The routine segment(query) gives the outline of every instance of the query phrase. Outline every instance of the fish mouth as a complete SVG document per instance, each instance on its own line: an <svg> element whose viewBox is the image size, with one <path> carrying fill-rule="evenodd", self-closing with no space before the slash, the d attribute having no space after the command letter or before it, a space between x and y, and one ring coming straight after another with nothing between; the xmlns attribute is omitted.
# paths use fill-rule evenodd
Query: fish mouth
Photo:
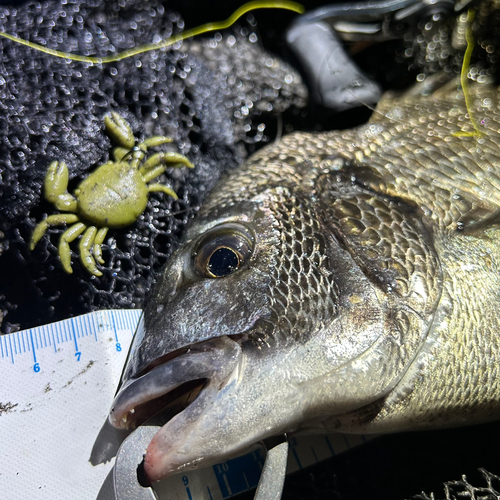
<svg viewBox="0 0 500 500"><path fill-rule="evenodd" d="M241 349L238 343L228 337L221 337L194 344L181 350L175 356L169 355L165 356L166 361L156 360L145 370L143 375L125 382L115 397L109 419L112 425L119 429L132 429L140 425L164 408L169 403L191 392L190 403L196 398L203 389L216 383L221 384L231 375L235 368L241 353Z"/></svg>
<svg viewBox="0 0 500 500"><path fill-rule="evenodd" d="M164 409L167 405L184 397L187 401L182 410L173 417L178 423L182 423L186 426L202 412L213 400L221 389L226 385L238 366L242 351L239 343L229 337L223 336L198 343L154 361L141 376L125 382L116 396L109 416L110 424L119 429L133 429ZM152 480L162 479L153 475ZM167 359L162 364L162 359ZM163 431L167 424L159 432Z"/></svg>

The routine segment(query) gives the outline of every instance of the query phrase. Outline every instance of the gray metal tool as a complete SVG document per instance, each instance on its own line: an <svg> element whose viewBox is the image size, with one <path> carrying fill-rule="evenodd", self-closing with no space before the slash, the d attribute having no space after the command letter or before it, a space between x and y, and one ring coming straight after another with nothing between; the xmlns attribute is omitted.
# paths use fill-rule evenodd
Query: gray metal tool
<svg viewBox="0 0 500 500"><path fill-rule="evenodd" d="M448 18L452 14L456 15L466 9L474 0L383 0L381 1L353 2L340 4L326 5L299 16L287 30L286 37L287 43L298 59L303 68L309 82L312 98L320 105L339 112L363 105L376 105L381 95L381 88L358 67L344 49L342 41L359 41L378 42L401 38L416 27L422 20L430 19L437 21Z"/></svg>
<svg viewBox="0 0 500 500"><path fill-rule="evenodd" d="M141 465L146 448L154 436L162 426L157 416L141 426L125 439L117 454L113 474L113 487L115 500L159 500L157 495L153 488L140 479L141 473ZM253 500L280 500L285 479L288 453L288 442L285 435L262 443L267 450L266 458L255 496Z"/></svg>
<svg viewBox="0 0 500 500"><path fill-rule="evenodd" d="M143 460L144 453L149 443L162 426L160 425L143 425L137 429L124 441L117 454L113 474L114 489L116 500L158 500L157 495L151 487L141 485L139 478L140 465Z"/></svg>
<svg viewBox="0 0 500 500"><path fill-rule="evenodd" d="M273 443L267 442L263 443L267 450L266 458L260 479L257 488L254 500L281 500L286 473L289 444L286 435L279 437L280 441Z"/></svg>

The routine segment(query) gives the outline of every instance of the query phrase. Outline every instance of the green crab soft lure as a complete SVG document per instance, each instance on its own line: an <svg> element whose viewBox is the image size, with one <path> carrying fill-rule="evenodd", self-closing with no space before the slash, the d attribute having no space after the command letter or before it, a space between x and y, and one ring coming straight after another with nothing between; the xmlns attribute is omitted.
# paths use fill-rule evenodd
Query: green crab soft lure
<svg viewBox="0 0 500 500"><path fill-rule="evenodd" d="M103 263L101 247L109 228L120 228L133 224L144 211L147 205L149 192L161 191L177 199L176 192L161 183L147 184L164 173L167 166L193 168L193 164L184 156L175 152L158 152L146 159L148 148L159 146L173 141L170 137L160 136L151 137L136 145L134 136L128 122L116 112L104 118L106 131L118 146L113 151L113 160L101 165L85 179L81 183L71 196L67 191L69 175L67 166L63 161L55 161L50 164L45 178L44 187L45 198L59 210L70 213L64 213L51 215L37 225L32 235L30 247L32 251L50 226L72 224L62 235L59 244L59 256L65 272L72 273L70 243L83 233L78 247L82 264L92 274L98 276L102 275L95 262Z"/></svg>

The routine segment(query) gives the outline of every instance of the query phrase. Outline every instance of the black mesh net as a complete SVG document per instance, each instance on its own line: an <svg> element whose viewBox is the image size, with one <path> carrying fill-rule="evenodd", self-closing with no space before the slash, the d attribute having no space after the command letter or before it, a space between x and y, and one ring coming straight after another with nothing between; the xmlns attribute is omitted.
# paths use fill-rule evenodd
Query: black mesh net
<svg viewBox="0 0 500 500"><path fill-rule="evenodd" d="M346 128L366 120L371 111L361 106L356 112L336 115L306 104L306 89L298 72L274 54L290 55L283 46L283 33L294 14L269 9L261 14L249 14L231 29L193 39L161 51L156 51L105 65L94 65L52 57L1 37L0 43L0 310L3 316L2 333L24 328L102 308L141 307L155 276L177 243L180 234L222 172L241 163L246 156L282 130ZM77 243L71 244L74 275L67 275L60 265L57 246L62 227L50 229L32 253L27 245L36 222L57 210L42 197L41 189L48 165L53 160L64 160L70 169L70 193L94 168L108 160L111 142L104 132L103 117L114 109L130 122L138 140L156 134L170 135L174 141L171 149L186 155L196 166L195 170L170 169L160 181L171 185L179 196L178 202L160 193L151 193L147 209L132 226L109 232L104 245L103 277L92 277L78 262ZM14 6L0 6L0 29L50 48L86 55L104 56L166 38L185 29L185 20L175 12L176 7L189 17L189 27L228 17L235 8L234 2L216 1L210 8L210 20L198 1L172 2L129 0L55 0L40 2L27 1ZM419 75L427 76L440 71L458 75L465 47L465 22L463 18L427 19L410 28L404 38L361 49L355 44L348 46L363 69L386 88L406 88ZM486 0L477 5L474 29L477 45L470 76L480 81L497 78L499 37L497 0ZM307 6L313 8L321 3L316 1Z"/></svg>
<svg viewBox="0 0 500 500"><path fill-rule="evenodd" d="M52 57L5 39L0 39L0 165L2 180L0 195L1 265L0 280L0 307L5 315L2 330L7 332L102 308L140 308L157 272L172 251L182 230L224 170L240 164L254 144L266 140L262 113L281 113L290 106L303 107L306 101L306 90L297 72L263 49L251 24L244 20L238 28L106 65L94 65ZM146 210L132 226L109 232L103 247L103 277L93 277L79 264L76 241L72 246L73 275L66 274L60 264L57 246L62 227L50 229L32 253L27 246L34 227L45 215L59 212L40 195L49 162L56 160L65 160L70 172L69 192L73 191L86 175L108 159L111 143L104 131L103 116L116 110L129 121L138 139L159 134L171 136L175 140L171 149L187 156L196 165L195 169L168 169L166 177L159 180L170 184L179 196L178 202L161 193L152 193ZM0 7L0 29L50 48L87 55L105 56L144 44L159 41L184 30L184 23L180 15L166 9L160 2L58 0L49 2L28 2L16 7Z"/></svg>
<svg viewBox="0 0 500 500"><path fill-rule="evenodd" d="M464 474L460 480L448 481L444 483L444 496L437 496L433 493L429 494L423 493L414 497L417 500L437 500L441 498L448 500L497 500L500 496L500 477L482 468L479 471L483 477L483 485L473 486Z"/></svg>
<svg viewBox="0 0 500 500"><path fill-rule="evenodd" d="M399 59L412 59L411 68L420 75L419 80L438 72L442 72L453 75L461 72L464 53L467 45L466 34L467 27L470 23L473 29L474 47L473 61L468 73L469 79L482 83L498 80L500 37L500 3L496 0L488 0L480 2L473 2L469 7L473 8L472 22L467 10L456 16L451 16L446 19L440 18L436 19L426 18L416 26L416 31L409 37L405 37L404 51L399 53Z"/></svg>

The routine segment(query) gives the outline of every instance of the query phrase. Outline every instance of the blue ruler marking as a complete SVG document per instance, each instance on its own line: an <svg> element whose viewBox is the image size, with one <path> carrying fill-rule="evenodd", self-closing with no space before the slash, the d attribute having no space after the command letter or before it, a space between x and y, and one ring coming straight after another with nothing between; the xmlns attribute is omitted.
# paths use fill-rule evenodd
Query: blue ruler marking
<svg viewBox="0 0 500 500"><path fill-rule="evenodd" d="M295 447L292 447L292 453L296 461L299 468L300 469L302 469L303 468L299 458L296 450Z"/></svg>
<svg viewBox="0 0 500 500"><path fill-rule="evenodd" d="M93 337L96 341L97 339L97 324L95 321L95 319L93 315L92 317L90 317L88 321L89 327L89 337Z"/></svg>
<svg viewBox="0 0 500 500"><path fill-rule="evenodd" d="M54 333L54 329L52 325L49 325L50 332L52 337L54 349L54 352L57 353L57 348L56 341Z"/></svg>
<svg viewBox="0 0 500 500"><path fill-rule="evenodd" d="M61 343L61 337L59 335L59 327L57 323L56 323L53 327L55 331L57 340L57 343Z"/></svg>
<svg viewBox="0 0 500 500"><path fill-rule="evenodd" d="M79 349L78 348L76 332L74 324L74 318L71 318L70 323L73 334L74 343L75 347L75 351L78 352Z"/></svg>
<svg viewBox="0 0 500 500"><path fill-rule="evenodd" d="M92 337L97 343L100 339L99 334L105 333L113 335L116 342L116 351L121 352L123 348L120 343L119 332L127 330L133 334L141 315L141 310L126 310L108 311L104 310L98 314L94 313L79 316L55 323L12 333L4 336L0 336L0 359L10 359L11 363L15 365L17 356L29 353L35 364L33 368L37 374L41 370L38 365L40 356L37 351L49 347L50 351L57 354L59 345L66 342L71 342L74 346L78 360L81 356L84 346L80 344L86 337Z"/></svg>
<svg viewBox="0 0 500 500"><path fill-rule="evenodd" d="M137 324L134 320L134 318L131 313L129 316L129 322L130 328L134 330L135 331L137 327L138 322L137 320ZM141 312L138 319L142 316L142 314Z"/></svg>
<svg viewBox="0 0 500 500"><path fill-rule="evenodd" d="M210 499L211 500L213 500L213 498L209 487L207 484L207 489Z"/></svg>
<svg viewBox="0 0 500 500"><path fill-rule="evenodd" d="M76 322L77 326L76 332L78 339L80 339L86 336L86 329L87 331L85 318L82 318L82 316L81 316L74 318L75 322Z"/></svg>
<svg viewBox="0 0 500 500"><path fill-rule="evenodd" d="M93 335L93 323L90 317L85 317L87 318L82 318L82 322L83 320L85 324L85 336L88 337L89 337Z"/></svg>
<svg viewBox="0 0 500 500"><path fill-rule="evenodd" d="M347 436L344 434L342 435L344 440L348 450L349 449L351 448L347 439Z"/></svg>
<svg viewBox="0 0 500 500"><path fill-rule="evenodd" d="M245 481L247 489L248 488L250 488L249 482L246 476L245 472L241 473L243 474L243 477Z"/></svg>
<svg viewBox="0 0 500 500"><path fill-rule="evenodd" d="M85 327L84 332L86 337L92 336L92 322L90 317L84 317L86 318L81 318L81 321L84 323Z"/></svg>
<svg viewBox="0 0 500 500"><path fill-rule="evenodd" d="M11 338L13 337L9 336L9 342L10 352L13 365L14 363L14 355L12 345Z"/></svg>
<svg viewBox="0 0 500 500"><path fill-rule="evenodd" d="M116 329L118 331L122 329L122 322L120 317L115 317L113 318L114 324L114 326Z"/></svg>
<svg viewBox="0 0 500 500"><path fill-rule="evenodd" d="M325 436L325 439L329 449L333 457L334 455L335 457L335 453L332 445L328 436Z"/></svg>
<svg viewBox="0 0 500 500"><path fill-rule="evenodd" d="M129 311L124 318L125 328L127 328L133 331L135 330L135 329L131 320L131 315Z"/></svg>
<svg viewBox="0 0 500 500"><path fill-rule="evenodd" d="M122 315L122 328L124 329L128 328L129 321L128 320L128 315L124 315L123 317Z"/></svg>
<svg viewBox="0 0 500 500"><path fill-rule="evenodd" d="M31 338L31 342L33 350L33 353L34 363L37 363L36 353L35 350L33 338L32 330L29 330L29 333Z"/></svg>
<svg viewBox="0 0 500 500"><path fill-rule="evenodd" d="M80 316L75 318L74 318L76 322L78 327L76 331L78 339L80 339L86 336L86 329L87 331L86 325L86 321Z"/></svg>
<svg viewBox="0 0 500 500"><path fill-rule="evenodd" d="M241 457L234 458L223 463L215 465L213 467L223 498L228 498L239 493L249 490L257 486L262 470L265 457L261 449Z"/></svg>
<svg viewBox="0 0 500 500"><path fill-rule="evenodd" d="M77 328L76 332L79 339L80 339L84 338L87 334L87 324L88 322L87 317L83 316L79 316L75 318L75 319L77 323ZM77 349L75 353L76 361L80 361L82 354L81 347L77 345L76 347Z"/></svg>
<svg viewBox="0 0 500 500"><path fill-rule="evenodd" d="M117 334L117 330L115 320L114 315L111 315L112 323L113 324L113 328L115 335L115 339L116 343L119 343Z"/></svg>
<svg viewBox="0 0 500 500"><path fill-rule="evenodd" d="M12 362L14 363L13 356L13 351L11 343L11 338L9 335L8 342L8 357L10 357L12 358ZM7 340L6 342L6 348L7 346Z"/></svg>
<svg viewBox="0 0 500 500"><path fill-rule="evenodd" d="M100 324L97 319L97 316L94 315L92 318L93 321L95 326L94 333L96 342L98 341L97 334L101 332L100 328L101 328Z"/></svg>

